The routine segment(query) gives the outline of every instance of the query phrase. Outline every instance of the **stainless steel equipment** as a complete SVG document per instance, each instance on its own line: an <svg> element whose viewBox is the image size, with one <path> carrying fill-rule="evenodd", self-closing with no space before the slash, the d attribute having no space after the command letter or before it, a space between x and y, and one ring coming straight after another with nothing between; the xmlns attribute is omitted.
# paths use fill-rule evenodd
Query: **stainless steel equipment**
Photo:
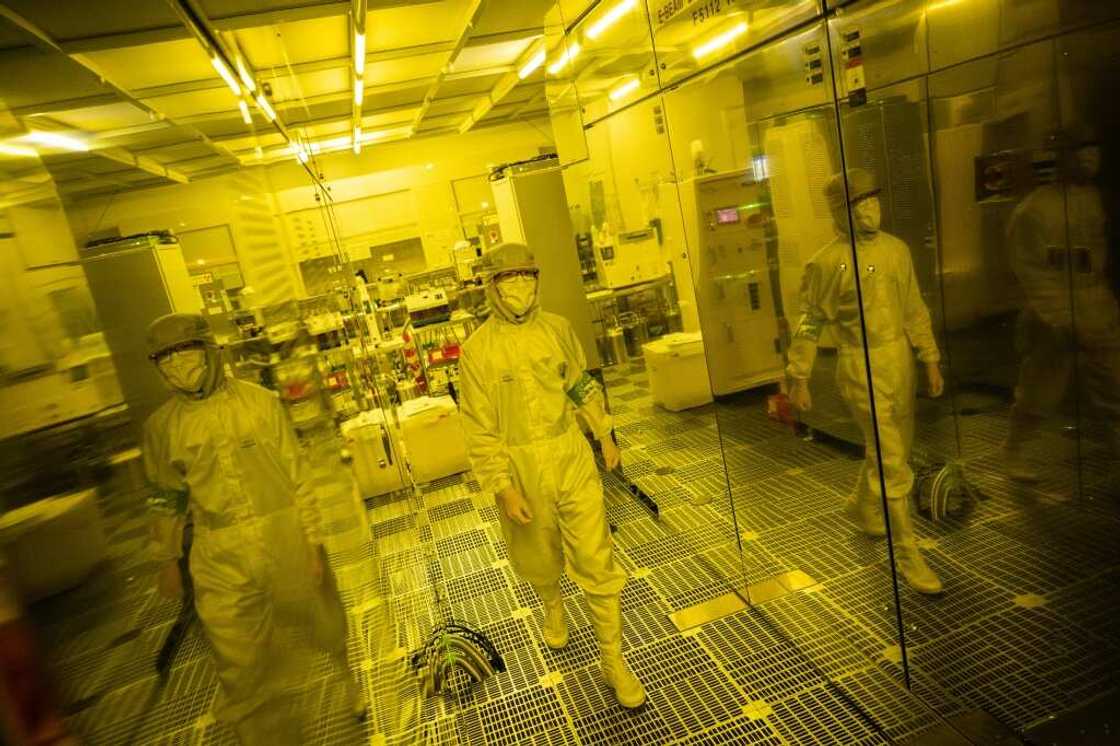
<svg viewBox="0 0 1120 746"><path fill-rule="evenodd" d="M146 330L149 322L162 315L175 312L201 312L201 297L192 283L177 238L167 230L109 240L92 242L83 248L80 257L120 382L137 433L149 414L168 397L167 389L158 373L148 360L145 346Z"/></svg>

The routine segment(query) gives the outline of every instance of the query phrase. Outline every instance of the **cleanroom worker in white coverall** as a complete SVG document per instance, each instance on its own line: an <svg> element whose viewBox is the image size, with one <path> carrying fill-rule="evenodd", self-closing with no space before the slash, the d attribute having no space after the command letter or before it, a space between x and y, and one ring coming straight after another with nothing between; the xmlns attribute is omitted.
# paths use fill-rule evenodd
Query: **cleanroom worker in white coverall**
<svg viewBox="0 0 1120 746"><path fill-rule="evenodd" d="M153 489L149 502L153 516L151 554L161 564L160 591L173 599L182 596L183 580L178 562L187 512L195 525L189 563L197 613L211 647L224 697L216 715L234 729L243 744L301 743L300 720L292 700L284 691L299 683L279 673L298 651L290 645L281 650L273 635L278 624L308 631L313 642L329 654L345 680L349 702L359 716L366 706L346 663L346 617L322 547L317 499L288 417L275 394L257 385L225 377L218 345L205 318L197 314L172 314L158 318L148 327L148 354L175 395L146 421L143 452L146 475Z"/></svg>
<svg viewBox="0 0 1120 746"><path fill-rule="evenodd" d="M880 230L879 190L870 172L852 168L847 174L863 303L863 314L871 363L881 464L898 568L910 586L921 593L936 594L942 590L941 582L918 551L908 501L915 477L909 464L915 425L916 370L914 349L926 370L931 396L940 396L945 385L939 368L940 355L906 243ZM827 328L838 345L837 385L864 437L865 459L849 509L866 533L877 538L885 535L875 433L872 418L855 275L845 199L844 175L836 174L824 189L839 235L808 262L803 276L800 300L802 314L787 356L791 403L802 411L812 408L809 383L820 336Z"/></svg>
<svg viewBox="0 0 1120 746"><path fill-rule="evenodd" d="M543 603L543 637L549 648L560 649L569 641L559 579L566 566L573 581L585 591L601 653L602 674L623 707L638 707L646 700L643 686L624 661L620 594L627 577L614 555L600 478L589 443L576 419L581 418L599 442L608 469L617 466L620 459L601 387L587 372L584 351L567 319L538 309L539 267L529 247L507 242L486 253L481 261L486 293L492 312L489 318L464 344L460 361L462 410L472 468L483 490L494 495L500 511L500 522L514 571L533 586Z"/></svg>
<svg viewBox="0 0 1120 746"><path fill-rule="evenodd" d="M1075 377L1088 405L1081 411L1104 421L1113 485L1120 484L1117 462L1120 457L1120 307L1109 279L1109 251L1106 213L1097 179L1101 163L1100 146L1089 140L1073 150L1067 147L1060 149L1063 182L1038 186L1016 208L1009 223L1011 264L1026 298L1018 321L1017 340L1022 356L1004 451L1007 475L1019 481L1038 481L1040 474L1028 455L1045 419L1056 414Z"/></svg>

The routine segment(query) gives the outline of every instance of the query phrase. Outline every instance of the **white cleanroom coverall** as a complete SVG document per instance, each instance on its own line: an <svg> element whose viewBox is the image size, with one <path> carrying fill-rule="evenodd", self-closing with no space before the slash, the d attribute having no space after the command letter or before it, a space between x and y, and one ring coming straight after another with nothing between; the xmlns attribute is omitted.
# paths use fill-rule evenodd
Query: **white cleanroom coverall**
<svg viewBox="0 0 1120 746"><path fill-rule="evenodd" d="M571 578L588 593L615 594L623 587L627 575L614 558L601 481L590 446L576 419L582 416L597 439L610 437L611 425L599 384L586 372L584 351L567 320L554 314L538 310L525 323L511 323L495 313L464 344L460 366L464 424L474 473L484 491L496 495L512 483L528 500L533 519L528 525L517 525L502 514L501 525L515 572L535 586L551 586L559 580L567 557Z"/></svg>
<svg viewBox="0 0 1120 746"><path fill-rule="evenodd" d="M911 491L914 476L908 463L913 439L916 378L913 348L923 363L936 363L940 358L927 308L921 295L907 245L895 237L880 231L870 237L858 236L856 250L862 269L861 282L884 473L888 499L905 499ZM838 342L837 386L864 434L866 458L856 489L860 499L881 495L861 330L849 237L841 236L818 252L806 266L801 289L802 316L789 351L787 371L792 378L809 379L816 355L818 339L827 325Z"/></svg>
<svg viewBox="0 0 1120 746"><path fill-rule="evenodd" d="M190 560L196 611L212 648L224 698L217 715L232 725L244 743L299 742L301 735L292 724L281 690L299 683L284 679L278 671L299 650L278 648L273 636L277 623L308 629L316 646L328 652L345 673L346 618L329 567L317 588L312 578L313 553L322 553L317 499L288 417L275 394L254 384L224 378L220 356L211 338L207 343L208 369L201 391L179 391L147 420L144 432L144 465L153 493L149 500L152 516L151 556L160 563L175 562L181 554L183 528L188 511L195 525ZM174 343L198 317L179 313L153 322L148 347L155 352Z"/></svg>

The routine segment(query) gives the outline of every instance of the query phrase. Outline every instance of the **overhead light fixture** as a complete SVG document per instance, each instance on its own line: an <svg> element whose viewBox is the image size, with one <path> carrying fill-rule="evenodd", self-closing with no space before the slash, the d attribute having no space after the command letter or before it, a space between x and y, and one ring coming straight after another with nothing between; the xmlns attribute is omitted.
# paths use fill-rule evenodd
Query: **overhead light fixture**
<svg viewBox="0 0 1120 746"><path fill-rule="evenodd" d="M262 111L270 121L275 121L277 117L275 112L268 100L262 92L256 96L255 100Z"/></svg>
<svg viewBox="0 0 1120 746"><path fill-rule="evenodd" d="M544 62L546 58L546 52L542 49L535 54L519 69L518 74L519 79L524 80L535 72Z"/></svg>
<svg viewBox="0 0 1120 746"><path fill-rule="evenodd" d="M708 55L728 45L737 38L747 32L749 25L745 22L740 22L729 29L715 36L692 50L692 54L694 58L699 59Z"/></svg>
<svg viewBox="0 0 1120 746"><path fill-rule="evenodd" d="M255 93L256 89L256 83L252 76L245 67L240 57L239 56L236 62L240 79L250 93Z"/></svg>
<svg viewBox="0 0 1120 746"><path fill-rule="evenodd" d="M227 84L235 95L241 96L240 85L224 61L216 55L212 55L211 62L213 67Z"/></svg>
<svg viewBox="0 0 1120 746"><path fill-rule="evenodd" d="M618 86L609 92L609 96L610 100L615 101L622 99L635 90L640 86L640 80L637 78L633 78Z"/></svg>
<svg viewBox="0 0 1120 746"><path fill-rule="evenodd" d="M581 46L573 41L555 61L548 66L547 71L550 75L555 75L571 62L581 51Z"/></svg>
<svg viewBox="0 0 1120 746"><path fill-rule="evenodd" d="M362 134L360 126L355 126L353 131L352 142L353 151L355 155L360 154L361 150Z"/></svg>
<svg viewBox="0 0 1120 746"><path fill-rule="evenodd" d="M362 106L364 94L364 81L360 78L356 78L354 82L354 104L359 107Z"/></svg>
<svg viewBox="0 0 1120 746"><path fill-rule="evenodd" d="M247 103L245 99L240 99L238 103L242 118L245 124L250 125L252 124L252 117Z"/></svg>
<svg viewBox="0 0 1120 746"><path fill-rule="evenodd" d="M354 42L354 67L356 75L360 77L364 75L365 60L366 54L366 40L364 32L356 32Z"/></svg>
<svg viewBox="0 0 1120 746"><path fill-rule="evenodd" d="M5 143L0 143L0 154L5 155L19 157L34 157L38 155L37 151L31 148Z"/></svg>
<svg viewBox="0 0 1120 746"><path fill-rule="evenodd" d="M586 37L593 40L598 38L609 28L636 6L638 0L624 0L613 7L597 20L589 26L586 32Z"/></svg>
<svg viewBox="0 0 1120 746"><path fill-rule="evenodd" d="M53 132L39 131L33 131L23 136L24 140L49 147L79 152L89 152L90 146L82 140Z"/></svg>

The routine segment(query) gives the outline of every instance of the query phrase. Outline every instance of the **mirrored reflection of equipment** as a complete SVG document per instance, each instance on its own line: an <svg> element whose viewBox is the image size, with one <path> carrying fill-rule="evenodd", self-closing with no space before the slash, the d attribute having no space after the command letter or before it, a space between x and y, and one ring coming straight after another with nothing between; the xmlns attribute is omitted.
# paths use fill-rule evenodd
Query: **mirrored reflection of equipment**
<svg viewBox="0 0 1120 746"><path fill-rule="evenodd" d="M603 237L595 242L594 253L597 274L600 285L610 288L621 288L656 279L666 273L667 269L660 259L660 250L656 233L652 227Z"/></svg>
<svg viewBox="0 0 1120 746"><path fill-rule="evenodd" d="M752 170L722 173L697 179L693 184L698 225L698 249L692 258L702 330L708 351L713 391L716 395L727 394L778 381L782 378L783 365L771 255L776 249L769 202L764 181L756 180Z"/></svg>

